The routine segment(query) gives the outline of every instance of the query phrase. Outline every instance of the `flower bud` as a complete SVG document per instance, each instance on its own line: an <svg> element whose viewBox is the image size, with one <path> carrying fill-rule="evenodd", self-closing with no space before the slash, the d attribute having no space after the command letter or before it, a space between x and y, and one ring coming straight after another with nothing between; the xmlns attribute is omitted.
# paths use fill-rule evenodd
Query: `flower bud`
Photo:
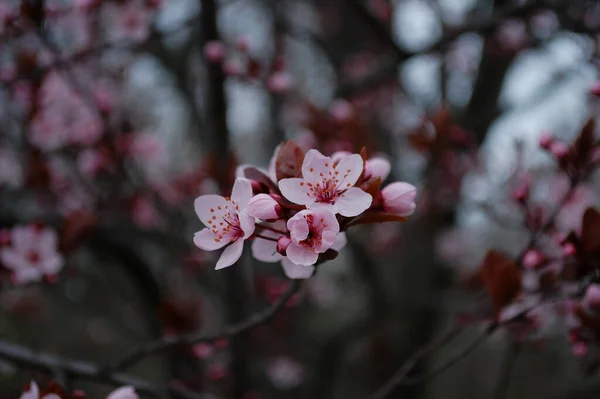
<svg viewBox="0 0 600 399"><path fill-rule="evenodd" d="M583 304L587 307L596 309L600 308L600 285L596 284L591 284L587 289L584 296L583 300Z"/></svg>
<svg viewBox="0 0 600 399"><path fill-rule="evenodd" d="M280 218L282 214L282 209L278 202L273 199L270 195L264 194L258 194L250 200L246 209L246 213L249 215L264 221L272 221L276 220Z"/></svg>
<svg viewBox="0 0 600 399"><path fill-rule="evenodd" d="M552 143L550 147L550 151L554 156L558 158L562 158L566 157L569 153L570 151L569 147L565 144L561 142L557 141L556 141Z"/></svg>
<svg viewBox="0 0 600 399"><path fill-rule="evenodd" d="M574 342L572 349L574 357L575 356L580 358L585 356L588 352L589 346L585 343L580 341L575 343Z"/></svg>
<svg viewBox="0 0 600 399"><path fill-rule="evenodd" d="M382 203L385 211L403 216L408 216L414 213L416 206L415 202L416 194L416 187L408 183L402 182L396 182L385 187L381 192Z"/></svg>
<svg viewBox="0 0 600 399"><path fill-rule="evenodd" d="M596 81L590 88L590 94L591 94L595 96L600 97L600 81Z"/></svg>
<svg viewBox="0 0 600 399"><path fill-rule="evenodd" d="M574 256L576 253L576 247L571 243L565 243L562 248L563 252L565 256Z"/></svg>
<svg viewBox="0 0 600 399"><path fill-rule="evenodd" d="M203 52L205 57L209 62L216 63L221 63L225 59L226 51L225 45L221 41L213 40L206 43L204 47Z"/></svg>
<svg viewBox="0 0 600 399"><path fill-rule="evenodd" d="M291 238L287 236L283 236L278 239L277 244L277 252L283 256L286 256L286 251L291 242Z"/></svg>
<svg viewBox="0 0 600 399"><path fill-rule="evenodd" d="M542 134L539 139L539 146L549 151L555 141L553 136L549 133L547 132L542 133Z"/></svg>
<svg viewBox="0 0 600 399"><path fill-rule="evenodd" d="M534 269L541 265L544 261L544 257L542 253L539 251L534 249L527 251L527 252L523 258L523 265L528 268L533 269Z"/></svg>

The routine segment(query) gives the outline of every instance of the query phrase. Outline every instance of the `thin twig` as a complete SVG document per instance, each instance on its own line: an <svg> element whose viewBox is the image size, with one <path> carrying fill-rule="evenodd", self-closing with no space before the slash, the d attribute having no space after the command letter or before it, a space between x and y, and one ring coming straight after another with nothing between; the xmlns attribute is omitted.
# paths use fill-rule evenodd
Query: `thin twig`
<svg viewBox="0 0 600 399"><path fill-rule="evenodd" d="M492 396L492 399L506 399L510 382L510 378L516 362L517 358L520 353L521 349L521 344L518 342L511 342L510 347L504 357L500 374L500 378L494 388Z"/></svg>
<svg viewBox="0 0 600 399"><path fill-rule="evenodd" d="M208 334L198 333L164 338L160 340L148 342L135 348L121 358L117 360L110 366L109 370L121 370L132 366L144 357L176 346L204 342L209 342L224 338L235 336L256 326L265 323L275 315L278 311L282 309L290 297L297 292L300 287L300 280L294 280L286 292L274 303L262 311L252 315L242 322L229 326L216 333Z"/></svg>
<svg viewBox="0 0 600 399"><path fill-rule="evenodd" d="M164 397L167 391L178 394L182 397L190 399L199 399L203 396L173 386L167 389L163 389L148 381L122 373L106 373L104 369L98 365L92 362L70 359L52 355L47 353L35 352L30 349L20 345L11 343L4 341L0 341L0 358L21 367L27 367L50 372L60 369L65 378L76 378L105 383L115 386L119 386L128 385L134 387L139 394L144 394L159 398Z"/></svg>

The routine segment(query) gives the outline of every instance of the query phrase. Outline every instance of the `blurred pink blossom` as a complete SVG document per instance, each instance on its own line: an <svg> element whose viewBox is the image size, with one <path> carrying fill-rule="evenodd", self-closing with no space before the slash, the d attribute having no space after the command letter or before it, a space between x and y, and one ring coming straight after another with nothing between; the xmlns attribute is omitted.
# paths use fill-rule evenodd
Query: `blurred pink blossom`
<svg viewBox="0 0 600 399"><path fill-rule="evenodd" d="M304 377L304 367L294 359L286 356L280 356L268 362L267 369L267 374L275 387L281 390L289 390L298 386L302 381Z"/></svg>
<svg viewBox="0 0 600 399"><path fill-rule="evenodd" d="M64 262L62 255L57 251L57 235L54 230L46 227L39 228L29 225L27 226L16 226L11 231L11 246L2 248L0 255L0 259L5 267L12 271L15 284L22 284L41 280L44 275L49 276L55 275L62 269Z"/></svg>

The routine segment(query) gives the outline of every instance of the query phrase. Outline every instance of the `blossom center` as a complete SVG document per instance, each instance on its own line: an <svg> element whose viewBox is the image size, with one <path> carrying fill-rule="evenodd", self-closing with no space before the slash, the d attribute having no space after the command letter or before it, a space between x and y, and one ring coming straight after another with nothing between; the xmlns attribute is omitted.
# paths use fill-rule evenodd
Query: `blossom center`
<svg viewBox="0 0 600 399"><path fill-rule="evenodd" d="M39 263L41 259L41 257L38 251L34 250L32 250L28 252L26 258L31 264L35 264L34 265Z"/></svg>
<svg viewBox="0 0 600 399"><path fill-rule="evenodd" d="M219 206L218 209L211 208L210 210L213 215L208 222L209 227L216 237L214 238L215 242L220 243L223 239L228 242L232 242L245 235L240 223L239 218L236 212L240 209L234 200L227 199L227 204L223 207Z"/></svg>
<svg viewBox="0 0 600 399"><path fill-rule="evenodd" d="M330 204L335 202L338 196L338 192L336 182L332 179L325 179L320 182L313 185L309 185L309 189L316 201L322 203L326 203Z"/></svg>
<svg viewBox="0 0 600 399"><path fill-rule="evenodd" d="M317 248L321 246L322 242L322 230L317 227L314 222L314 215L305 215L304 217L306 220L309 227L309 231L306 239L299 242L299 244L308 248L314 251Z"/></svg>

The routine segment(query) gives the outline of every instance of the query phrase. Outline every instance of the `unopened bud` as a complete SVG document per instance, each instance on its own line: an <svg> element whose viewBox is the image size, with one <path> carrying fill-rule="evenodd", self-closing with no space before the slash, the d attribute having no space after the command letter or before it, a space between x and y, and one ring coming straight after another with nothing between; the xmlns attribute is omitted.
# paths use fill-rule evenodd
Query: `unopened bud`
<svg viewBox="0 0 600 399"><path fill-rule="evenodd" d="M534 269L541 265L544 261L544 257L542 253L539 251L534 249L532 250L528 250L523 259L523 265L528 268Z"/></svg>
<svg viewBox="0 0 600 399"><path fill-rule="evenodd" d="M570 150L568 146L567 145L563 143L558 141L554 141L550 147L550 152L556 157L560 159L565 157L569 154Z"/></svg>
<svg viewBox="0 0 600 399"><path fill-rule="evenodd" d="M563 252L565 256L574 256L576 253L576 248L574 244L570 243L565 243L562 247Z"/></svg>
<svg viewBox="0 0 600 399"><path fill-rule="evenodd" d="M246 213L249 215L264 221L272 221L276 220L280 218L282 214L282 209L278 202L273 199L270 195L264 194L258 194L250 200L246 209Z"/></svg>
<svg viewBox="0 0 600 399"><path fill-rule="evenodd" d="M543 132L539 139L539 146L549 151L555 141L554 137L549 133L547 132Z"/></svg>
<svg viewBox="0 0 600 399"><path fill-rule="evenodd" d="M575 343L574 342L572 349L574 357L575 356L580 358L585 356L588 352L589 346L585 343L580 341Z"/></svg>
<svg viewBox="0 0 600 399"><path fill-rule="evenodd" d="M277 244L277 252L283 256L286 256L286 251L291 242L291 238L287 236L283 236L278 239Z"/></svg>
<svg viewBox="0 0 600 399"><path fill-rule="evenodd" d="M225 45L221 42L216 40L212 40L207 42L204 47L203 52L206 59L210 62L215 63L219 63L223 62L226 54L226 50Z"/></svg>
<svg viewBox="0 0 600 399"><path fill-rule="evenodd" d="M583 301L584 306L597 309L600 308L600 285L596 284L591 284L587 289L584 296Z"/></svg>
<svg viewBox="0 0 600 399"><path fill-rule="evenodd" d="M600 97L600 81L596 81L590 88L590 94L591 94L595 96Z"/></svg>

